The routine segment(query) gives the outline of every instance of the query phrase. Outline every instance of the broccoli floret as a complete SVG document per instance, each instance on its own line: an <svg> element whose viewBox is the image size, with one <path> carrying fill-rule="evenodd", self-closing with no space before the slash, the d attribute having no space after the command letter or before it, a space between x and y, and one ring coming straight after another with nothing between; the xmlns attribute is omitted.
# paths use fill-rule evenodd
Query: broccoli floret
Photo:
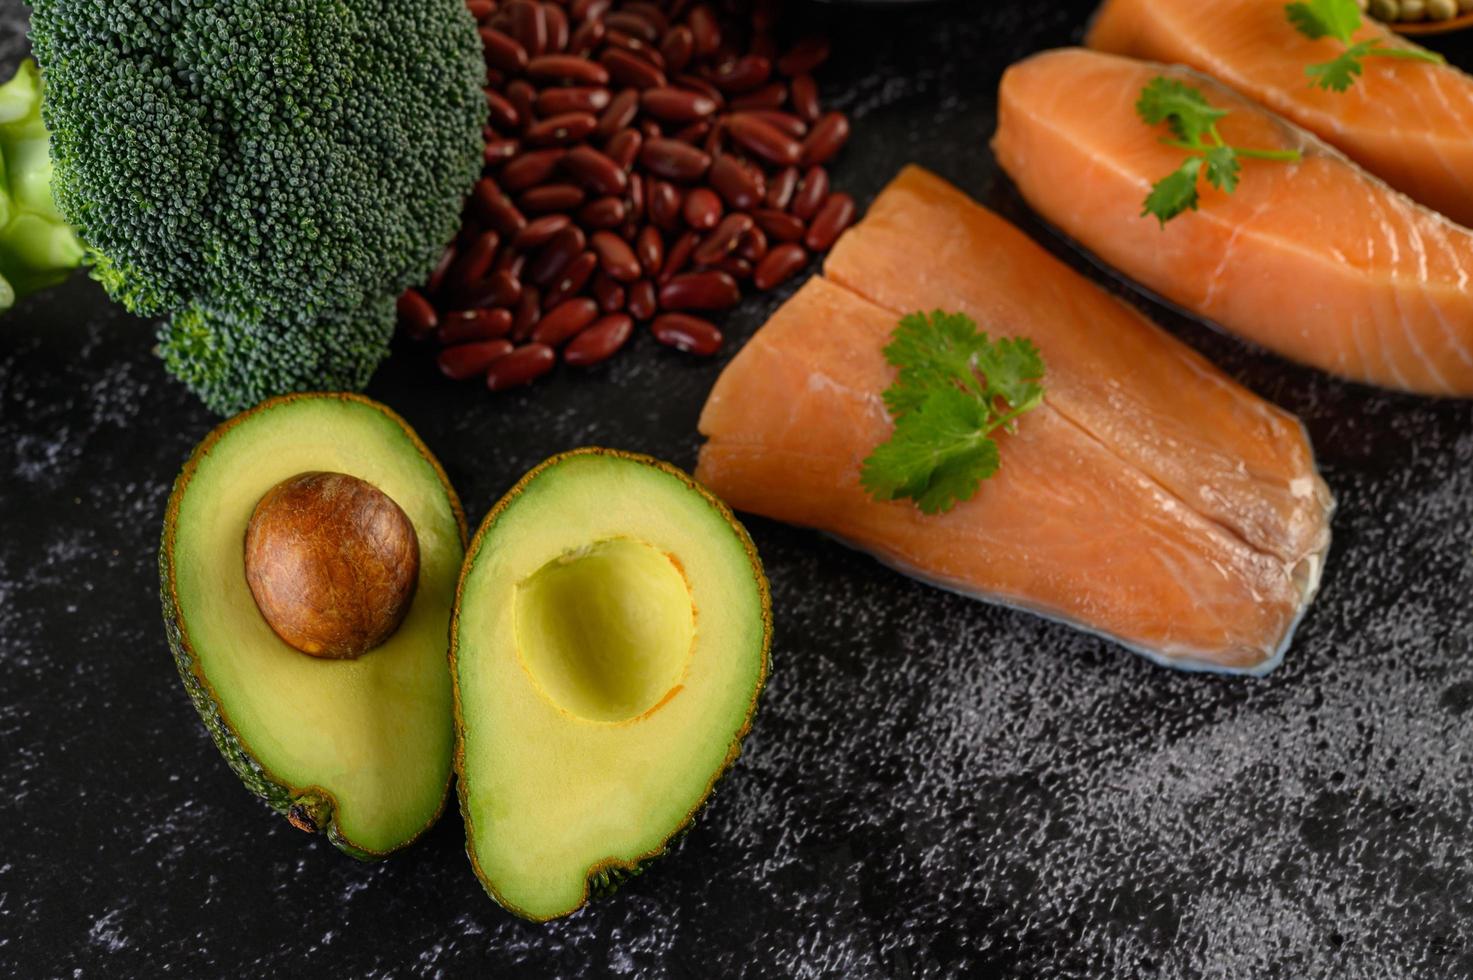
<svg viewBox="0 0 1473 980"><path fill-rule="evenodd" d="M0 86L0 313L9 308L18 297L60 282L83 259L84 249L57 210L50 189L52 169L47 146L47 134L41 119L42 90L40 76L35 63L27 58L9 81Z"/></svg>
<svg viewBox="0 0 1473 980"><path fill-rule="evenodd" d="M473 19L461 0L34 0L31 37L47 83L44 118L50 131L57 205L97 255L92 272L114 298L139 315L170 315L159 333L166 365L218 412L235 412L271 394L295 390L361 387L388 349L397 294L426 277L458 226L462 203L482 165L485 66Z"/></svg>

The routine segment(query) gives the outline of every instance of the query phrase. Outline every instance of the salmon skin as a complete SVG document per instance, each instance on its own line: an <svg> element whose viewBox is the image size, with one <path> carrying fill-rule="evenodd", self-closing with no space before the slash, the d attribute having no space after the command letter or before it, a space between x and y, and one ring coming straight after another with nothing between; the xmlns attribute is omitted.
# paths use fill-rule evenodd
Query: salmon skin
<svg viewBox="0 0 1473 980"><path fill-rule="evenodd" d="M824 268L777 311L722 373L702 413L698 478L737 509L822 530L910 575L972 597L1022 608L1109 637L1165 666L1233 673L1265 674L1278 663L1320 580L1333 504L1298 420L1244 390L1191 350L1055 259L1012 226L923 169L909 167L881 193L864 220L839 239ZM902 314L936 308L967 313L992 336L1023 336L1036 342L1047 364L1045 402L999 440L1001 468L973 497L943 515L925 516L909 501L877 501L860 486L861 462L892 430L881 395L896 374L881 352ZM924 251L936 261L909 262Z"/></svg>
<svg viewBox="0 0 1473 980"><path fill-rule="evenodd" d="M1418 393L1473 396L1473 233L1396 192L1305 131L1197 72L1078 49L1039 54L1008 68L1002 79L994 153L1026 199L1044 218L1122 274L1193 313L1287 357L1350 379ZM1200 210L1184 212L1163 226L1140 211L1153 183L1182 165L1184 152L1162 144L1164 128L1145 125L1133 109L1143 87L1160 75L1197 87L1213 105L1231 112L1218 125L1226 143L1253 148L1300 150L1299 163L1243 159L1240 183L1230 195L1201 182Z"/></svg>
<svg viewBox="0 0 1473 980"><path fill-rule="evenodd" d="M1106 0L1095 16L1085 44L1101 51L1152 61L1183 64L1210 75L1319 136L1394 187L1466 226L1473 225L1473 78L1453 66L1381 57L1363 59L1364 74L1343 94L1312 86L1305 67L1331 61L1346 50L1335 38L1309 39L1289 23L1282 0ZM1391 47L1417 47L1368 17L1354 39Z"/></svg>

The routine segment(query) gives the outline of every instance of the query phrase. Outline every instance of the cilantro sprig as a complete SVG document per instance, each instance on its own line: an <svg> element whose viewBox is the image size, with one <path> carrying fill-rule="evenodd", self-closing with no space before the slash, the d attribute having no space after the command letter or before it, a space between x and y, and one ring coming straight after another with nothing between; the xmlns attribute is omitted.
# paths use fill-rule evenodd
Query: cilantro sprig
<svg viewBox="0 0 1473 980"><path fill-rule="evenodd" d="M1158 76L1144 87L1135 107L1140 118L1149 125L1166 125L1173 136L1160 142L1190 154L1176 170L1154 183L1144 203L1142 215L1154 215L1162 225L1185 211L1199 209L1199 179L1203 177L1213 186L1229 194L1237 188L1241 173L1241 159L1248 158L1289 162L1298 162L1302 155L1296 150L1271 150L1231 146L1225 143L1218 130L1217 122L1230 113L1226 110L1213 107L1199 90L1179 81Z"/></svg>
<svg viewBox="0 0 1473 980"><path fill-rule="evenodd" d="M976 493L982 481L996 474L1000 460L994 432L1014 430L1017 418L1042 403L1044 363L1035 345L1027 339L1009 338L992 341L969 316L937 310L929 314L913 313L903 317L884 351L887 361L899 369L896 379L882 395L894 422L893 434L864 461L860 482L871 495L883 500L911 498L925 514L944 513Z"/></svg>
<svg viewBox="0 0 1473 980"><path fill-rule="evenodd" d="M1343 92L1349 89L1363 72L1363 60L1368 57L1397 58L1439 64L1446 62L1441 54L1414 47L1387 46L1373 40L1353 43L1353 35L1362 25L1362 15L1354 0L1307 0L1288 4L1285 9L1288 19L1300 33L1312 40L1331 37L1347 45L1345 51L1331 61L1308 65L1305 70L1313 85L1330 91Z"/></svg>

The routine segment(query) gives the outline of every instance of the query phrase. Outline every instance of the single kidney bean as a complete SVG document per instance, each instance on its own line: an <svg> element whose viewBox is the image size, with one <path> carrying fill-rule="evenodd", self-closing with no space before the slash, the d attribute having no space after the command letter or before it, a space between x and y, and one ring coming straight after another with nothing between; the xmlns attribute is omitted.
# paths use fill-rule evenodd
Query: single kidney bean
<svg viewBox="0 0 1473 980"><path fill-rule="evenodd" d="M534 58L545 50L547 45L547 25L541 4L530 0L513 0L506 7L508 18L508 30Z"/></svg>
<svg viewBox="0 0 1473 980"><path fill-rule="evenodd" d="M640 38L615 29L609 28L606 35L606 42L609 46L614 47L627 51L660 70L664 71L664 61L663 57L657 48L650 45Z"/></svg>
<svg viewBox="0 0 1473 980"><path fill-rule="evenodd" d="M525 341L530 335L541 315L541 298L539 290L531 285L523 288L522 295L514 311L511 338L518 343Z"/></svg>
<svg viewBox="0 0 1473 980"><path fill-rule="evenodd" d="M503 167L498 177L499 184L508 192L515 193L546 182L556 170L567 151L560 147L526 152Z"/></svg>
<svg viewBox="0 0 1473 980"><path fill-rule="evenodd" d="M505 197L490 178L484 177L475 185L474 196L478 207L493 227L505 236L513 236L525 226L526 220L519 210Z"/></svg>
<svg viewBox="0 0 1473 980"><path fill-rule="evenodd" d="M483 20L489 17L495 10L495 4L494 0L467 0L466 6L468 10L477 21Z"/></svg>
<svg viewBox="0 0 1473 980"><path fill-rule="evenodd" d="M553 308L565 300L582 292L598 267L598 257L591 251L584 251L574 258L565 268L562 274L543 295L542 302L544 310Z"/></svg>
<svg viewBox="0 0 1473 980"><path fill-rule="evenodd" d="M724 271L707 270L698 272L680 274L672 278L660 287L658 297L661 308L669 310L721 310L736 305L740 299L740 289L735 279Z"/></svg>
<svg viewBox="0 0 1473 980"><path fill-rule="evenodd" d="M658 229L647 224L638 232L635 244L635 251L645 275L652 277L659 273L664 257L663 239Z"/></svg>
<svg viewBox="0 0 1473 980"><path fill-rule="evenodd" d="M658 342L682 351L702 356L711 356L721 347L722 335L715 325L700 318L679 313L666 313L656 317L651 326L651 331Z"/></svg>
<svg viewBox="0 0 1473 980"><path fill-rule="evenodd" d="M682 197L680 191L672 184L666 181L655 180L649 190L648 202L648 216L651 222L664 231L673 232L678 228L682 207Z"/></svg>
<svg viewBox="0 0 1473 980"><path fill-rule="evenodd" d="M518 78L508 83L505 87L505 94L507 98L516 108L520 119L524 122L529 122L535 118L535 107L537 91L531 84L524 79Z"/></svg>
<svg viewBox="0 0 1473 980"><path fill-rule="evenodd" d="M529 126L523 135L527 142L538 145L566 145L583 140L597 128L597 118L589 112L573 112L547 118Z"/></svg>
<svg viewBox="0 0 1473 980"><path fill-rule="evenodd" d="M758 290L769 290L789 279L808 262L808 254L800 245L790 242L786 242L771 249L755 268L752 282Z"/></svg>
<svg viewBox="0 0 1473 980"><path fill-rule="evenodd" d="M856 210L853 198L845 193L839 192L830 195L814 218L804 239L805 246L815 252L827 251L838 237L850 224L853 220Z"/></svg>
<svg viewBox="0 0 1473 980"><path fill-rule="evenodd" d="M638 89L626 88L613 97L609 105L600 116L596 132L602 139L609 139L617 132L631 125L638 113L640 102L640 95Z"/></svg>
<svg viewBox="0 0 1473 980"><path fill-rule="evenodd" d="M750 216L742 213L734 213L726 216L717 227L704 238L696 247L691 256L696 265L712 265L728 254L734 249L742 237L754 227L754 221Z"/></svg>
<svg viewBox="0 0 1473 980"><path fill-rule="evenodd" d="M604 22L609 29L639 38L649 44L657 43L659 39L659 31L650 20L626 8L625 10L613 11L605 15Z"/></svg>
<svg viewBox="0 0 1473 980"><path fill-rule="evenodd" d="M668 71L676 73L683 72L689 64L694 53L694 39L690 28L684 25L678 25L667 32L661 42L660 49Z"/></svg>
<svg viewBox="0 0 1473 980"><path fill-rule="evenodd" d="M726 102L724 94L707 80L698 76L690 74L680 74L673 79L677 86L696 92L716 102L718 109L725 106Z"/></svg>
<svg viewBox="0 0 1473 980"><path fill-rule="evenodd" d="M631 86L638 89L644 89L664 86L667 82L664 73L649 62L626 50L615 47L606 47L599 59L599 64L605 68L609 77L621 85Z"/></svg>
<svg viewBox="0 0 1473 980"><path fill-rule="evenodd" d="M520 142L515 139L492 139L487 141L483 153L483 163L488 166L496 165L514 159L520 149Z"/></svg>
<svg viewBox="0 0 1473 980"><path fill-rule="evenodd" d="M600 63L576 55L554 54L531 58L526 68L527 76L538 81L549 83L569 83L582 86L603 87L609 83L611 73Z"/></svg>
<svg viewBox="0 0 1473 980"><path fill-rule="evenodd" d="M790 203L800 178L800 171L795 167L786 167L776 173L768 182L765 198L765 203L769 209L785 210Z"/></svg>
<svg viewBox="0 0 1473 980"><path fill-rule="evenodd" d="M693 231L687 231L680 236L667 251L665 261L658 278L660 283L668 282L675 275L683 270L691 259L693 253L700 240L698 234Z"/></svg>
<svg viewBox="0 0 1473 980"><path fill-rule="evenodd" d="M810 221L829 195L829 181L827 173L822 167L815 166L808 169L801 182L790 206L790 211L801 220Z"/></svg>
<svg viewBox="0 0 1473 980"><path fill-rule="evenodd" d="M580 224L591 230L614 228L625 222L627 211L624 201L616 197L601 197L583 206L579 211L577 217Z"/></svg>
<svg viewBox="0 0 1473 980"><path fill-rule="evenodd" d="M809 37L798 42L779 59L776 66L779 73L791 77L808 74L812 72L826 61L830 52L829 39L822 37Z"/></svg>
<svg viewBox="0 0 1473 980"><path fill-rule="evenodd" d="M592 298L578 297L563 301L545 312L530 337L534 343L558 346L592 323L598 317L598 305Z"/></svg>
<svg viewBox="0 0 1473 980"><path fill-rule="evenodd" d="M487 388L493 392L529 384L550 371L556 364L556 355L553 349L545 345L533 343L519 347L492 362L487 371L485 380Z"/></svg>
<svg viewBox="0 0 1473 980"><path fill-rule="evenodd" d="M745 165L731 154L722 154L715 157L708 174L708 182L717 191L731 208L744 209L755 207L762 203L766 189L764 180L759 171Z"/></svg>
<svg viewBox="0 0 1473 980"><path fill-rule="evenodd" d="M412 288L407 290L399 296L396 306L398 316L413 336L425 336L437 328L438 318L435 308L418 290Z"/></svg>
<svg viewBox="0 0 1473 980"><path fill-rule="evenodd" d="M627 308L630 314L640 321L648 320L655 315L658 306L656 290L654 285L649 279L642 279L631 285L628 289L628 295Z"/></svg>
<svg viewBox="0 0 1473 980"><path fill-rule="evenodd" d="M646 216L653 178L640 174L631 174L627 198L627 222L638 222L642 217Z"/></svg>
<svg viewBox="0 0 1473 980"><path fill-rule="evenodd" d="M708 74L708 78L718 89L728 94L748 92L761 86L769 80L772 68L770 60L759 55L746 54L734 61L720 64Z"/></svg>
<svg viewBox="0 0 1473 980"><path fill-rule="evenodd" d="M571 219L565 214L548 214L533 220L513 239L512 244L515 249L530 250L538 248L545 244L553 237L571 224Z"/></svg>
<svg viewBox="0 0 1473 980"><path fill-rule="evenodd" d="M643 135L639 130L630 128L621 130L613 135L607 142L605 148L605 155L616 162L626 173L631 171L643 144Z"/></svg>
<svg viewBox="0 0 1473 980"><path fill-rule="evenodd" d="M566 13L561 7L553 3L544 3L543 8L547 29L547 50L555 52L565 51L569 43L569 24Z"/></svg>
<svg viewBox="0 0 1473 980"><path fill-rule="evenodd" d="M464 305L472 308L495 307L510 307L518 302L522 289L520 281L508 271L500 270L494 272L487 278L466 288L460 295L464 297Z"/></svg>
<svg viewBox="0 0 1473 980"><path fill-rule="evenodd" d="M533 213L564 212L575 209L583 204L587 196L584 190L576 185L565 183L551 183L528 189L519 196L518 203L522 210Z"/></svg>
<svg viewBox="0 0 1473 980"><path fill-rule="evenodd" d="M606 29L601 19L589 19L583 21L570 39L568 50L574 54L587 57L605 39Z"/></svg>
<svg viewBox="0 0 1473 980"><path fill-rule="evenodd" d="M683 213L686 223L692 228L700 230L708 230L715 227L720 221L723 215L722 199L713 191L704 187L693 188L687 195L683 207Z"/></svg>
<svg viewBox="0 0 1473 980"><path fill-rule="evenodd" d="M804 222L787 212L771 208L753 210L752 215L759 227L771 237L784 242L796 241L802 238L806 230Z"/></svg>
<svg viewBox="0 0 1473 980"><path fill-rule="evenodd" d="M448 279L453 289L462 290L483 279L490 270L500 243L500 237L496 231L488 230L479 234L461 254L448 273Z"/></svg>
<svg viewBox="0 0 1473 980"><path fill-rule="evenodd" d="M590 289L600 308L605 312L613 312L624 308L626 293L624 287L615 281L604 272L599 270L592 278Z"/></svg>
<svg viewBox="0 0 1473 980"><path fill-rule="evenodd" d="M640 164L648 171L666 179L689 182L700 179L710 167L711 157L698 149L670 138L646 139L640 154Z"/></svg>
<svg viewBox="0 0 1473 980"><path fill-rule="evenodd" d="M453 244L445 249L426 283L426 291L432 294L439 292L449 270L457 259L459 253L457 247Z"/></svg>
<svg viewBox="0 0 1473 980"><path fill-rule="evenodd" d="M570 11L573 20L578 21L594 20L601 22L604 16L612 6L612 0L574 0L571 6Z"/></svg>
<svg viewBox="0 0 1473 980"><path fill-rule="evenodd" d="M508 246L500 250L496 261L493 266L493 272L506 272L514 279L520 280L528 255Z"/></svg>
<svg viewBox="0 0 1473 980"><path fill-rule="evenodd" d="M838 112L830 112L823 115L814 125L802 146L803 164L809 166L825 163L835 155L847 139L850 131L850 126L846 116Z"/></svg>
<svg viewBox="0 0 1473 980"><path fill-rule="evenodd" d="M608 275L617 281L625 283L631 282L639 278L641 269L639 262L630 246L623 239L609 231L598 231L592 235L590 242L602 268Z"/></svg>
<svg viewBox="0 0 1473 980"><path fill-rule="evenodd" d="M633 320L628 314L612 313L601 318L577 335L563 351L563 359L567 364L575 366L592 366L609 358L627 343L633 332Z"/></svg>
<svg viewBox="0 0 1473 980"><path fill-rule="evenodd" d="M796 164L804 151L803 145L754 113L738 112L730 115L724 120L726 130L735 141L751 152L779 166Z"/></svg>
<svg viewBox="0 0 1473 980"><path fill-rule="evenodd" d="M437 339L444 345L501 338L511 331L513 317L512 312L505 308L464 310L446 313L437 332Z"/></svg>
<svg viewBox="0 0 1473 980"><path fill-rule="evenodd" d="M811 124L820 117L820 105L817 86L811 75L801 74L792 79L790 86L790 100L794 112L805 121Z"/></svg>
<svg viewBox="0 0 1473 980"><path fill-rule="evenodd" d="M788 88L783 82L772 82L756 90L732 99L730 108L735 111L776 110L782 108L788 97Z"/></svg>
<svg viewBox="0 0 1473 980"><path fill-rule="evenodd" d="M678 123L689 123L704 119L717 111L718 105L714 100L703 94L666 86L644 90L641 97L641 105L644 111L659 120Z"/></svg>
<svg viewBox="0 0 1473 980"><path fill-rule="evenodd" d="M750 113L791 138L800 139L804 137L808 131L808 124L798 116L791 113L774 110L754 110Z"/></svg>
<svg viewBox="0 0 1473 980"><path fill-rule="evenodd" d="M494 362L513 351L513 343L504 339L493 339L480 342L464 343L446 347L437 356L437 365L442 374L454 380L463 380L482 375Z"/></svg>
<svg viewBox="0 0 1473 980"><path fill-rule="evenodd" d="M715 130L715 125L712 119L706 119L689 125L677 131L672 137L678 141L696 146L701 146L704 152L709 152L704 145L710 136Z"/></svg>
<svg viewBox="0 0 1473 980"><path fill-rule="evenodd" d="M493 68L512 74L519 74L528 66L529 58L526 49L519 41L509 35L498 30L482 27L479 31L485 61Z"/></svg>
<svg viewBox="0 0 1473 980"><path fill-rule="evenodd" d="M562 161L563 168L595 193L605 196L618 196L627 189L628 176L619 163L590 146L582 145L569 151Z"/></svg>
<svg viewBox="0 0 1473 980"><path fill-rule="evenodd" d="M511 132L516 130L521 120L520 116L515 106L504 96L493 89L487 88L484 93L488 108L488 116L492 124L503 131Z"/></svg>
<svg viewBox="0 0 1473 980"><path fill-rule="evenodd" d="M760 261L765 255L768 250L768 241L766 235L760 226L755 225L740 237L733 254L737 257L754 264Z"/></svg>
<svg viewBox="0 0 1473 980"><path fill-rule="evenodd" d="M701 3L692 8L687 17L687 23L693 35L694 49L697 55L704 58L714 54L721 44L722 38L720 28L714 12L709 4Z"/></svg>
<svg viewBox="0 0 1473 980"><path fill-rule="evenodd" d="M575 226L569 226L556 234L538 253L527 268L527 277L538 286L545 286L552 282L559 276L574 257L584 250L586 243L586 238L583 232Z"/></svg>
<svg viewBox="0 0 1473 980"><path fill-rule="evenodd" d="M612 97L608 89L597 87L548 88L537 95L535 106L537 114L545 117L574 112L598 113L607 108Z"/></svg>

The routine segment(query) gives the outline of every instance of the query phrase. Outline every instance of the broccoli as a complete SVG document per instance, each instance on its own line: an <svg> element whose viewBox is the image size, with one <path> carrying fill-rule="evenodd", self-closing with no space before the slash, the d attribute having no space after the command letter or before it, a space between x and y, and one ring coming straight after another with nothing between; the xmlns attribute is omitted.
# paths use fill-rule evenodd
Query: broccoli
<svg viewBox="0 0 1473 980"><path fill-rule="evenodd" d="M426 277L459 225L460 208L482 165L485 66L474 21L462 0L33 0L32 41L47 85L43 116L51 137L56 204L94 254L92 272L114 299L141 316L170 316L158 331L164 364L217 412L230 413L287 390L360 389L387 352L398 294Z"/></svg>
<svg viewBox="0 0 1473 980"><path fill-rule="evenodd" d="M85 251L54 205L50 188L52 170L47 145L47 135L41 119L42 86L35 62L24 60L12 79L0 86L0 313L9 308L18 297L60 282L82 259Z"/></svg>

